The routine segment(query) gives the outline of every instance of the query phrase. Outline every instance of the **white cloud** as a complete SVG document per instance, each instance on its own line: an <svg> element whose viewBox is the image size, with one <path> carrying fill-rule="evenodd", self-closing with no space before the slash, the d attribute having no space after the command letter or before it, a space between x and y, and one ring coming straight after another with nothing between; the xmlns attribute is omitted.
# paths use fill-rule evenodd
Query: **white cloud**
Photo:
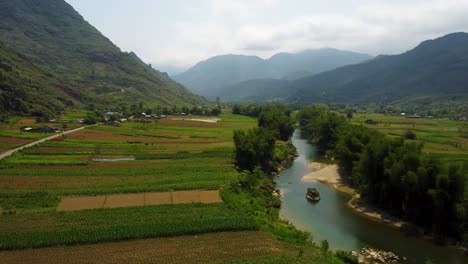
<svg viewBox="0 0 468 264"><path fill-rule="evenodd" d="M275 0L237 0L233 1L207 0L205 17L194 20L174 22L170 35L166 36L169 40L154 47L150 60L181 66L189 66L199 61L215 55L230 53L245 54L253 54L266 57L281 51L298 51L310 48L331 47L375 54L387 54L404 52L422 41L456 31L468 31L468 17L465 12L468 8L468 0L391 1L373 0L355 2L355 9L348 12L293 15L290 9L283 17L281 8L287 9L285 4ZM304 5L310 3L317 6L319 1L297 1ZM327 1L327 5L334 5L336 1ZM294 1L288 1L288 5L294 5ZM302 9L293 6L293 11Z"/></svg>
<svg viewBox="0 0 468 264"><path fill-rule="evenodd" d="M233 0L229 1L223 0L209 0L209 7L211 14L215 16L222 17L225 19L231 19L240 20L248 18L256 15L259 11L271 8L277 3L277 0Z"/></svg>

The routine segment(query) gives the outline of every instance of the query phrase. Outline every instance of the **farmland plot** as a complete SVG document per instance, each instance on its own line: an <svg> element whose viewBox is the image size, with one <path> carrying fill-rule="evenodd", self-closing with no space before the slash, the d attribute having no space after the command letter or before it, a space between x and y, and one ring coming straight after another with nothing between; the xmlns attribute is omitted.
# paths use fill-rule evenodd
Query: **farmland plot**
<svg viewBox="0 0 468 264"><path fill-rule="evenodd" d="M456 160L468 160L468 136L466 128L466 122L456 121L443 118L406 118L403 116L394 116L379 114L359 114L354 117L352 121L357 124L362 124L366 126L380 131L390 136L397 137L403 137L407 131L412 131L417 136L414 141L424 143L423 151L429 155L439 159ZM366 120L371 120L376 122L376 124L366 124Z"/></svg>
<svg viewBox="0 0 468 264"><path fill-rule="evenodd" d="M0 206L10 214L0 216L0 249L17 249L79 244L153 237L182 235L241 230L254 230L259 228L255 221L244 213L225 204L204 204L198 203L161 205L161 203L143 204L148 206L117 208L100 208L71 212L56 212L62 197L69 196L117 195L116 204L124 203L124 198L145 193L191 190L217 190L231 183L238 176L232 164L233 156L232 134L234 128L253 127L256 123L254 119L225 115L219 123L213 123L164 119L156 123L123 123L121 127L96 126L71 134L64 138L46 142L0 161ZM113 162L99 162L99 158L111 159L115 157L131 157L136 160L121 160ZM193 201L193 197L179 196L173 198L182 202Z"/></svg>
<svg viewBox="0 0 468 264"><path fill-rule="evenodd" d="M131 241L95 244L66 247L55 247L37 250L9 251L0 252L0 258L4 264L20 263L29 264L41 263L60 264L65 262L70 264L99 263L201 263L216 261L225 261L240 258L245 258L263 256L275 256L285 252L284 247L265 233L256 231L244 231L242 232L227 232L165 238L156 238Z"/></svg>

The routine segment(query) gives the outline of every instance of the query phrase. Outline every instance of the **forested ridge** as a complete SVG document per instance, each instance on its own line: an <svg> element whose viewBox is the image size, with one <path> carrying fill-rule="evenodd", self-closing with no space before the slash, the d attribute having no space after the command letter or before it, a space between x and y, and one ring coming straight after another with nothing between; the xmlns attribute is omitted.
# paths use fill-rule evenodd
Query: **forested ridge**
<svg viewBox="0 0 468 264"><path fill-rule="evenodd" d="M330 158L336 158L343 178L349 185L357 190L365 200L395 215L422 227L439 241L443 241L447 238L454 238L458 241L467 242L468 236L467 216L468 206L466 189L468 168L466 162L458 162L440 161L421 153L422 143L416 143L400 138L391 138L375 130L362 126L350 124L346 117L339 114L322 110L314 106L303 108L299 114L299 123L302 135L317 146L320 152Z"/></svg>
<svg viewBox="0 0 468 264"><path fill-rule="evenodd" d="M0 112L10 114L44 116L48 118L58 114L69 108L81 109L93 105L108 109L141 101L149 106L181 104L196 104L204 102L204 98L194 95L182 86L171 80L164 74L143 63L134 53L123 52L89 23L84 20L82 16L63 0L14 0L16 1L0 1Z"/></svg>

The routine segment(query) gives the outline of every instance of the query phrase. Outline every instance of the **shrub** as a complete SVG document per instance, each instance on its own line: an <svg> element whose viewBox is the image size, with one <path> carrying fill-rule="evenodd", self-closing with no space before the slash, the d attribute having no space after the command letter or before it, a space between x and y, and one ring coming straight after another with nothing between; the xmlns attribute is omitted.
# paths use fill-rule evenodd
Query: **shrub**
<svg viewBox="0 0 468 264"><path fill-rule="evenodd" d="M336 256L342 260L343 262L351 264L355 264L359 263L357 257L353 255L352 254L351 252L347 251L338 250L337 252L336 250Z"/></svg>
<svg viewBox="0 0 468 264"><path fill-rule="evenodd" d="M416 139L416 135L413 131L409 130L407 132L406 130L404 137L405 135L405 138L410 140L414 140Z"/></svg>

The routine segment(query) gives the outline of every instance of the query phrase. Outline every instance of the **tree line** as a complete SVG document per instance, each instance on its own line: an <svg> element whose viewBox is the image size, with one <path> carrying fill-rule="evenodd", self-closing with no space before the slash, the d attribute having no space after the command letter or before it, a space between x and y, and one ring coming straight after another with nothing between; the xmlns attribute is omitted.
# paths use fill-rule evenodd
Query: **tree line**
<svg viewBox="0 0 468 264"><path fill-rule="evenodd" d="M253 105L244 105L233 108L233 113L238 114L242 113L246 115L258 117L258 128L246 130L235 130L233 138L235 144L236 154L235 163L239 170L244 170L253 171L256 167L260 167L263 171L268 173L274 171L279 161L278 155L280 151L275 145L276 140L288 141L294 132L294 123L291 117L292 109L286 106L280 105L259 106ZM239 109L249 109L251 110L239 112ZM285 147L291 147L287 145Z"/></svg>
<svg viewBox="0 0 468 264"><path fill-rule="evenodd" d="M440 161L422 153L423 144L407 141L402 138L391 138L375 130L358 125L352 125L342 115L328 111L323 111L312 106L303 108L298 115L299 123L302 135L317 146L320 153L328 157L337 159L341 174L344 180L358 191L364 199L375 205L388 211L396 216L401 217L422 227L433 234L436 239L451 237L460 241L468 239L468 202L465 196L467 180L467 163Z"/></svg>
<svg viewBox="0 0 468 264"><path fill-rule="evenodd" d="M245 210L249 210L265 230L272 233L276 237L297 244L307 244L310 238L310 234L298 230L286 223L279 220L279 209L281 205L281 201L275 193L275 183L270 175L275 171L279 163L286 161L296 149L289 140L294 132L295 119L291 107L282 105L267 105L261 106L250 104L234 106L233 113L245 115L258 118L258 128L234 131L234 138L236 153L235 163L240 173L237 181L232 184L230 190L239 194L244 192L248 196L240 196L231 200L240 205ZM334 255L329 250L328 242L323 240L320 247L323 263L341 263L339 259L345 263L358 263L358 259L349 252L339 251ZM224 199L231 199L225 195ZM289 141L287 143L277 141ZM316 249L320 248L315 244Z"/></svg>

